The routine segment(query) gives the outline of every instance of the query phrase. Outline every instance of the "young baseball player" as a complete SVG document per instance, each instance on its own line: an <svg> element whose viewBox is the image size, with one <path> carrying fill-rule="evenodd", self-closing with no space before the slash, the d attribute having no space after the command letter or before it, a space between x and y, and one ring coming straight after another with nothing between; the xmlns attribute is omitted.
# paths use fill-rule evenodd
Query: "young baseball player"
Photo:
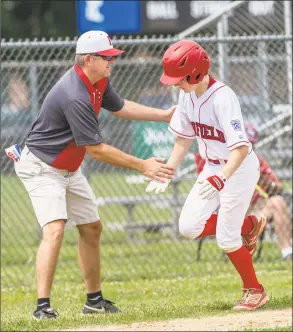
<svg viewBox="0 0 293 332"><path fill-rule="evenodd" d="M255 251L258 236L265 226L266 220L262 218L258 219L256 217L244 218L260 175L259 162L245 133L242 115L238 99L233 90L221 82L214 79L208 73L210 66L210 60L208 55L202 47L193 41L183 40L172 45L168 48L163 57L163 66L164 72L161 78L162 84L171 85L180 88L179 101L170 123L169 130L177 136L171 155L167 163L176 169L184 158L195 139L197 140L201 157L206 160L206 164L189 194L182 209L179 221L179 230L182 235L191 239L215 235L219 247L225 252L239 274L243 282L243 298L234 306L234 310L254 310L268 302L269 298L263 287L257 279L252 260L252 255ZM155 190L156 193L165 191L170 181L160 182L152 180L146 189L147 193Z"/></svg>
<svg viewBox="0 0 293 332"><path fill-rule="evenodd" d="M163 164L163 159L159 158L140 159L125 153L104 142L99 125L98 116L102 107L111 112L114 116L131 120L169 121L175 109L163 110L149 107L121 98L109 81L112 65L117 57L125 51L114 48L110 38L104 31L90 31L81 35L77 41L75 60L75 65L66 72L48 93L42 105L41 110L26 140L26 144L20 156L16 145L6 152L15 160L15 170L28 192L42 232L42 238L38 251L36 264L38 301L33 316L37 320L58 318L58 312L51 307L50 296L59 253L62 243L65 225L76 225L79 233L79 261L85 284L87 296L82 312L84 314L115 313L120 311L112 302L104 298L101 289L100 264L100 241L102 226L95 201L95 195L80 167L86 153L97 160L106 162L117 166L136 170L153 179L172 178L174 171L172 166Z"/></svg>

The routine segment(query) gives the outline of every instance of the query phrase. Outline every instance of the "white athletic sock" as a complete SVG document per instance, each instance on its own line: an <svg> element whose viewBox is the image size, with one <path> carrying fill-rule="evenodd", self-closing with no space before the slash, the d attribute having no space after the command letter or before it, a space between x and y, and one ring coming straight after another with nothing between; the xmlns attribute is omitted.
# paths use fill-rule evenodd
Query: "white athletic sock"
<svg viewBox="0 0 293 332"><path fill-rule="evenodd" d="M290 254L292 254L292 247L287 247L289 248L285 248L281 250L282 254L282 257L285 258Z"/></svg>

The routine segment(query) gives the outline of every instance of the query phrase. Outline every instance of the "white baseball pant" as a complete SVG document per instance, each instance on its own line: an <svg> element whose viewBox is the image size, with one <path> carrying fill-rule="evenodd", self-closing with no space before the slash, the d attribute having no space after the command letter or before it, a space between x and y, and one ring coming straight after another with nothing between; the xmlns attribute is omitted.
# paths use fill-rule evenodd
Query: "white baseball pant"
<svg viewBox="0 0 293 332"><path fill-rule="evenodd" d="M242 246L241 229L243 222L260 175L259 166L259 161L254 151L251 151L236 171L227 181L222 191L216 194L213 198L209 200L201 198L198 193L198 182L202 181L208 177L220 172L224 165L215 165L207 162L190 192L186 200L182 209L179 221L179 230L182 235L188 238L193 239L197 238L203 231L207 221L213 213L217 211L218 215L216 231L216 240L219 247L226 252L231 252L237 250Z"/></svg>

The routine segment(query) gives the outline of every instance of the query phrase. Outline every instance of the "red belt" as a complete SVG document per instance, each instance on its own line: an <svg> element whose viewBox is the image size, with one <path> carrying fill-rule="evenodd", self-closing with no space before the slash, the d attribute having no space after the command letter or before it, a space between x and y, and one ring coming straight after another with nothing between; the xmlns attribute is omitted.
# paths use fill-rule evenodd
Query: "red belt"
<svg viewBox="0 0 293 332"><path fill-rule="evenodd" d="M220 162L222 161L218 160L208 159L209 162L213 164L217 164L217 165L222 163ZM223 160L225 164L226 162L227 164L227 160Z"/></svg>

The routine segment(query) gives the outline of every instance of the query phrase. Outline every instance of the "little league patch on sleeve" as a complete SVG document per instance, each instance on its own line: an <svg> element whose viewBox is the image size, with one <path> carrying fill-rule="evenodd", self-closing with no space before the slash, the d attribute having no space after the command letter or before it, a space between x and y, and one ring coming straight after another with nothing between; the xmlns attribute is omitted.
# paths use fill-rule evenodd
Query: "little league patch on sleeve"
<svg viewBox="0 0 293 332"><path fill-rule="evenodd" d="M241 124L239 120L232 120L231 123L232 126L235 131L239 131L243 130L241 128Z"/></svg>

